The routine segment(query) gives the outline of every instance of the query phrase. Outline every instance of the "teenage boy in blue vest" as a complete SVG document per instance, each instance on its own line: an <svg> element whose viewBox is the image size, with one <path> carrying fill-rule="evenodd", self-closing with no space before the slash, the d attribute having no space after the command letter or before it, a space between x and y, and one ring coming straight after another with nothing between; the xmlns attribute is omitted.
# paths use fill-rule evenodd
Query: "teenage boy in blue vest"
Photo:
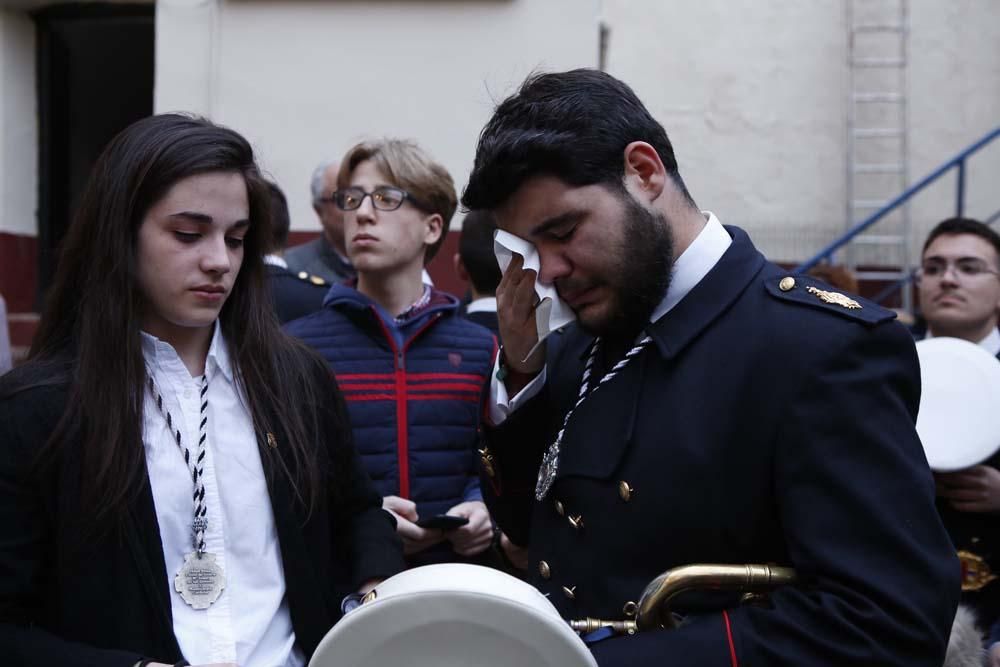
<svg viewBox="0 0 1000 667"><path fill-rule="evenodd" d="M342 160L334 201L344 211L346 251L357 272L357 282L334 286L325 298L323 310L289 324L287 329L325 356L347 400L355 441L371 477L383 495L383 508L394 515L410 564L482 559L494 538L494 528L479 489L476 447L484 396L496 352L495 338L489 331L459 316L459 300L422 283L422 270L440 248L458 202L453 182L448 172L412 142L392 139L355 145ZM417 525L444 513L469 520L463 526L442 528Z"/></svg>

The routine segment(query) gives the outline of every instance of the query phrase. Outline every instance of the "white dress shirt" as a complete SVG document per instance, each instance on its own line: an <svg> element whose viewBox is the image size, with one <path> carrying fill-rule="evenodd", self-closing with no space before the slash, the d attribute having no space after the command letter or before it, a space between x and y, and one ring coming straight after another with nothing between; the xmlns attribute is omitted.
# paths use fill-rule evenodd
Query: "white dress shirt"
<svg viewBox="0 0 1000 667"><path fill-rule="evenodd" d="M288 265L286 260L282 256L273 254L268 254L263 257L263 261L265 265L277 266L278 268L288 269Z"/></svg>
<svg viewBox="0 0 1000 667"><path fill-rule="evenodd" d="M732 243L732 239L714 214L708 211L702 211L706 218L706 224L686 250L675 260L672 270L672 277L665 296L650 316L650 322L656 322L674 307L702 280L721 258ZM539 392L544 385L546 378L545 368L513 398L509 398L504 384L496 378L500 360L498 354L491 380L490 420L495 425L499 425L514 411Z"/></svg>
<svg viewBox="0 0 1000 667"><path fill-rule="evenodd" d="M193 485L186 465L161 413L148 393L144 402L143 433L147 466L163 548L170 593L174 632L184 657L194 665L232 662L244 667L301 667L306 661L295 640L285 594L284 577L274 519L251 417L237 388L222 332L217 323L204 368L208 377L207 445L203 479L209 525L205 537L207 552L214 554L225 575L225 587L219 599L206 610L193 610L174 589L173 580L192 548ZM185 443L198 442L200 378L192 377L172 346L144 332L142 345L145 362Z"/></svg>
<svg viewBox="0 0 1000 667"><path fill-rule="evenodd" d="M1000 330L993 328L988 335L977 343L977 344L989 352L994 356L1000 355ZM929 327L924 337L924 338L929 339L934 337Z"/></svg>
<svg viewBox="0 0 1000 667"><path fill-rule="evenodd" d="M478 299L471 301L466 308L466 313L487 312L497 312L497 304L496 297L483 297Z"/></svg>

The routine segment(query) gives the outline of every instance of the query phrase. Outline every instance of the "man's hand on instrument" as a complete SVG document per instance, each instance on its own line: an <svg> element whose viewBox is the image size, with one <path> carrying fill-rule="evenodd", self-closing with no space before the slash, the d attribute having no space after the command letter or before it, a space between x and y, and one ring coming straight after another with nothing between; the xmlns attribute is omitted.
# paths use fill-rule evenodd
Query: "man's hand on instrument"
<svg viewBox="0 0 1000 667"><path fill-rule="evenodd" d="M467 517L470 522L444 534L451 543L456 553L462 556L472 556L483 552L491 545L493 537L493 529L488 510L482 501L467 501L459 504L448 510L446 514Z"/></svg>
<svg viewBox="0 0 1000 667"><path fill-rule="evenodd" d="M535 309L539 300L534 290L536 277L535 271L523 269L523 257L515 253L499 284L496 293L499 328L508 376L505 383L510 394L514 395L542 369L545 363L544 348L539 348L527 359L528 354L538 340Z"/></svg>
<svg viewBox="0 0 1000 667"><path fill-rule="evenodd" d="M439 530L422 528L414 523L418 520L415 502L395 496L385 496L381 507L395 516L397 523L396 531L403 542L404 554L409 555L421 551L442 541L445 537L443 532Z"/></svg>
<svg viewBox="0 0 1000 667"><path fill-rule="evenodd" d="M992 467L984 465L979 465L956 472L935 474L938 495L949 500L951 505L957 510L965 512L992 513L1000 513L1000 471Z"/></svg>
<svg viewBox="0 0 1000 667"><path fill-rule="evenodd" d="M988 667L1000 667L1000 642L993 643L988 650Z"/></svg>

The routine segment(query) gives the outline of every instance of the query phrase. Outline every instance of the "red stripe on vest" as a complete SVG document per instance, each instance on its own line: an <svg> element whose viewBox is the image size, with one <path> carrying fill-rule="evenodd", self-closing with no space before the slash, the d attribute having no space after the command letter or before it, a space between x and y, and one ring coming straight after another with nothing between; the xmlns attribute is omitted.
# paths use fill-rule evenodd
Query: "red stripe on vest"
<svg viewBox="0 0 1000 667"><path fill-rule="evenodd" d="M442 383L414 384L410 383L408 386L411 391L428 391L432 390L445 391L455 391L468 392L478 394L482 389L482 383L477 385L454 383Z"/></svg>
<svg viewBox="0 0 1000 667"><path fill-rule="evenodd" d="M485 381L485 376L474 373L410 373L409 376L412 381L438 380L460 380L475 381L481 383Z"/></svg>
<svg viewBox="0 0 1000 667"><path fill-rule="evenodd" d="M385 400L392 401L396 399L395 394L360 394L356 395L345 395L345 400L348 402L371 401L378 401Z"/></svg>
<svg viewBox="0 0 1000 667"><path fill-rule="evenodd" d="M368 373L342 374L338 373L334 376L341 382L355 380L391 380L395 373L390 372L388 373Z"/></svg>

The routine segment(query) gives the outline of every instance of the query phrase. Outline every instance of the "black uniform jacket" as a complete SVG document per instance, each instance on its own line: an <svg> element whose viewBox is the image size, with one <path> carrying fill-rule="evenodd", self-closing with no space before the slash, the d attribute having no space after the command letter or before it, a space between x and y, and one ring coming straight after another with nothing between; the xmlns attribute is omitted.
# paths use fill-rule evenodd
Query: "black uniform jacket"
<svg viewBox="0 0 1000 667"><path fill-rule="evenodd" d="M471 321L487 328L499 339L499 326L497 313L494 311L477 311L472 313L465 313L464 316Z"/></svg>
<svg viewBox="0 0 1000 667"><path fill-rule="evenodd" d="M170 664L182 658L172 627L171 602L173 573L166 572L149 478L118 531L77 548L76 527L81 517L78 508L78 457L69 452L38 480L28 468L64 410L68 387L59 385L26 390L0 402L0 657L4 665L130 667L143 657ZM354 452L341 396L318 361L316 378L303 378L329 387L328 409L320 410L320 432L316 434L317 467L325 471L322 496L308 517L284 475L276 469L279 455L291 463L279 425L273 434L276 445L270 452L264 433L258 435L282 557L290 616L298 644L308 657L338 617L341 597L367 579L392 575L405 567L392 518L381 509L381 501ZM343 461L341 469L331 470L333 461Z"/></svg>
<svg viewBox="0 0 1000 667"><path fill-rule="evenodd" d="M808 289L833 290L805 276L793 276L764 260L741 229L727 228L734 242L710 273L670 312L647 329L653 344L578 407L564 434L558 475L546 499L536 503L534 490L540 459L576 398L590 337L573 326L549 340L546 389L485 435L492 466L483 465L484 488L493 517L514 542L529 545L529 580L548 596L565 618L622 619L625 604L638 601L646 584L668 568L697 563L773 563L795 567L804 584L771 593L768 607L739 606L733 596L694 595L676 611L689 611L684 627L606 640L593 646L599 664L663 667L941 665L959 594L958 562L934 506L934 485L914 425L921 390L914 342L889 311L855 297L860 308L828 302Z"/></svg>
<svg viewBox="0 0 1000 667"><path fill-rule="evenodd" d="M305 273L297 274L285 268L274 265L267 265L268 279L275 305L279 321L283 324L307 315L321 309L323 304L323 300L330 287L329 283L317 276L313 276Z"/></svg>

